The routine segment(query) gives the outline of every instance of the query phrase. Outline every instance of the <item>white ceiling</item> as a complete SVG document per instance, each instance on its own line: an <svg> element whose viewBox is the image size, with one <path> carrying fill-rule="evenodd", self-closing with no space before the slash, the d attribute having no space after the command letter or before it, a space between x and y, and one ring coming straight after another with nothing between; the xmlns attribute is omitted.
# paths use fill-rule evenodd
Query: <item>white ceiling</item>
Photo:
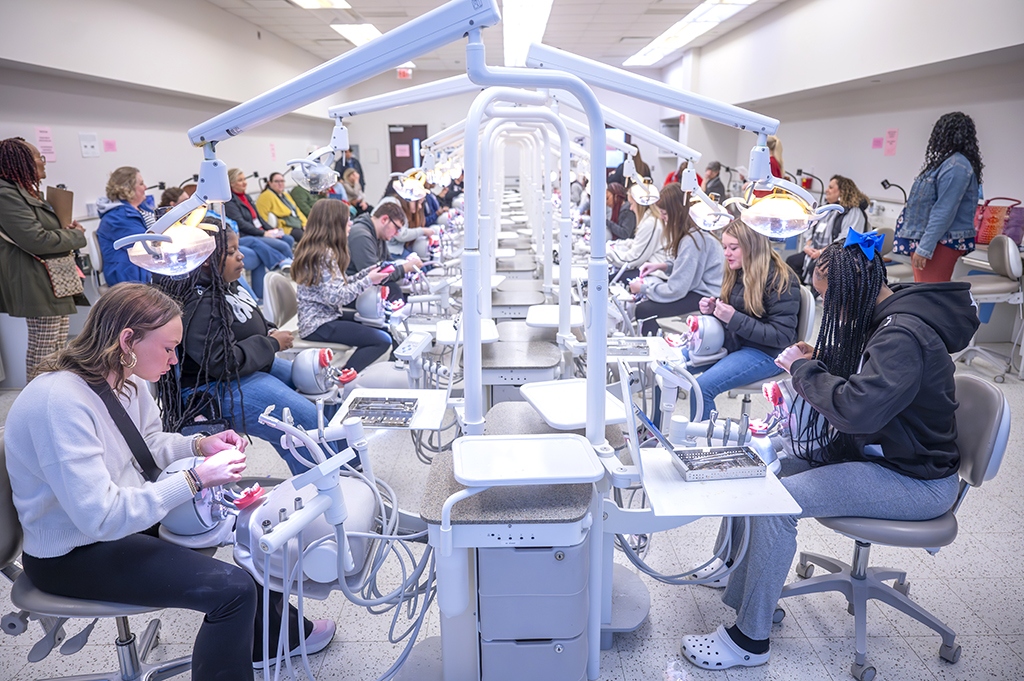
<svg viewBox="0 0 1024 681"><path fill-rule="evenodd" d="M554 0L543 43L617 66L697 6L700 0ZM212 3L325 60L352 49L352 45L329 27L333 23L372 23L385 33L442 4L442 0L392 0L382 5L379 0L350 0L351 10L304 10L285 0L207 0ZM464 43L456 42L415 60L417 68L424 70L455 71L463 69ZM760 0L691 44L695 47L711 41L786 0ZM500 26L483 31L489 64L501 64L503 60L503 42Z"/></svg>

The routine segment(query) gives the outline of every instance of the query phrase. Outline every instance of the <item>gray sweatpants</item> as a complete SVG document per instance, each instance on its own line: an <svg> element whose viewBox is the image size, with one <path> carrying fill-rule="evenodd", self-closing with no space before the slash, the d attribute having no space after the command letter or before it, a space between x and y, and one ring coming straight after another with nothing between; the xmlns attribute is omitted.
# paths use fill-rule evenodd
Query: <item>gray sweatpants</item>
<svg viewBox="0 0 1024 681"><path fill-rule="evenodd" d="M725 604L737 611L737 627L747 636L756 640L768 639L774 613L797 549L797 522L799 518L850 516L899 520L926 520L940 516L951 508L958 492L959 476L954 475L938 480L921 480L905 476L871 462L850 462L811 468L803 460L788 458L783 460L781 481L803 510L798 516L752 516L749 546L746 556L731 574L722 598ZM732 547L738 548L742 542L743 520L737 518L733 525ZM723 522L716 547L724 543L727 524Z"/></svg>

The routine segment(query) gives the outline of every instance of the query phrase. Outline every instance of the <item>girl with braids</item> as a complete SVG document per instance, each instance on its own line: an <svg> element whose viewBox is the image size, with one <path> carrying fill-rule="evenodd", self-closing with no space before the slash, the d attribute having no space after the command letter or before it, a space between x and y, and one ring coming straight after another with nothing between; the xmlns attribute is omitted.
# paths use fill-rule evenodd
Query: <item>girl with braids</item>
<svg viewBox="0 0 1024 681"><path fill-rule="evenodd" d="M365 326L352 318L352 312L342 309L353 302L358 295L371 285L377 285L389 277L391 273L381 273L378 264L367 267L349 279L344 274L350 262L347 243L349 207L342 201L321 201L314 204L309 215L303 240L297 246L291 272L293 280L298 284L297 299L300 337L307 340L339 343L357 347L345 367L360 372L390 349L392 339L386 331Z"/></svg>
<svg viewBox="0 0 1024 681"><path fill-rule="evenodd" d="M703 298L698 302L701 314L716 316L725 328L724 346L730 353L698 376L698 384L703 396L704 414L695 415L695 400L691 400L691 419L707 420L715 407L714 398L720 393L777 375L780 371L774 360L781 350L797 341L796 331L800 302L800 284L795 275L775 251L766 237L753 231L740 220L735 220L725 228L722 237L725 263L720 298Z"/></svg>
<svg viewBox="0 0 1024 681"><path fill-rule="evenodd" d="M714 295L721 290L723 267L723 252L721 244L714 236L699 229L689 216L689 194L682 191L679 184L673 183L663 188L656 206L666 214L662 245L667 254L673 258L672 262L645 262L640 268L639 277L631 281L629 287L632 293L645 295L647 299L636 305L636 320L643 320L642 335L655 335L659 328L656 319L693 312L698 308L701 298ZM647 276L658 271L668 272L667 281Z"/></svg>
<svg viewBox="0 0 1024 681"><path fill-rule="evenodd" d="M810 286L815 263L825 247L834 241L844 241L851 230L862 233L867 231L867 220L865 210L869 203L869 198L863 194L851 179L838 175L834 175L825 191L825 202L831 204L840 204L844 209L843 213L830 210L826 216L815 223L803 251L787 258L786 262L797 274L803 283Z"/></svg>
<svg viewBox="0 0 1024 681"><path fill-rule="evenodd" d="M43 357L62 348L67 342L69 331L69 318L76 310L76 305L88 306L88 302L83 295L56 297L45 265L39 260L66 255L73 250L87 246L84 228L76 221L62 226L53 209L44 199L40 189L40 181L46 178L46 162L36 148L21 138L11 138L0 141L0 273L0 312L26 319L28 331L26 358L26 380L30 381L36 376Z"/></svg>
<svg viewBox="0 0 1024 681"><path fill-rule="evenodd" d="M221 227L217 219L205 218L220 228L215 232L216 250L202 266L182 278L158 277L157 285L182 305L184 312L183 353L180 372L170 372L161 379L159 387L166 430L176 431L195 423L199 415L208 416L210 398L217 402L223 415L236 430L270 441L294 474L307 470L280 443L280 431L258 423L258 417L268 405L290 409L297 425L313 431L317 426L317 411L315 405L295 391L291 378L291 362L276 357L276 353L293 346L292 332L279 330L266 321L255 300L237 283L244 270L243 256L239 250L237 233L229 227Z"/></svg>
<svg viewBox="0 0 1024 681"><path fill-rule="evenodd" d="M721 600L737 611L736 625L707 636L686 636L681 644L684 656L696 665L716 669L767 663L772 617L796 551L798 518L850 516L912 521L936 518L951 508L959 488L954 366L949 354L966 347L979 323L967 283L933 283L886 286L884 263L879 253L882 235L850 233L845 244L835 243L825 249L814 272L814 285L823 298L823 319L815 349L801 342L782 351L777 363L792 374L794 389L816 413L796 435L796 457L783 458L782 483L803 510L798 516L750 517L749 550L730 575ZM735 547L740 543L744 523L733 521Z"/></svg>
<svg viewBox="0 0 1024 681"><path fill-rule="evenodd" d="M978 201L983 167L974 121L961 111L942 115L933 128L926 152L925 165L913 184L903 215L903 222L894 239L894 252L910 255L916 282L944 282L950 280L956 261L962 256L974 250L976 231L974 225L974 216Z"/></svg>

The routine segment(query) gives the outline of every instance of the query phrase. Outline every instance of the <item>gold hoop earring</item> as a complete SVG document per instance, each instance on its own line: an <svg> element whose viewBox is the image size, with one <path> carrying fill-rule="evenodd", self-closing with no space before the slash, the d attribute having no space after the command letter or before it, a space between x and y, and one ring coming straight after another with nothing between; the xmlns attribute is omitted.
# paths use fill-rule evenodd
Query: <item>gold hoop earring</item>
<svg viewBox="0 0 1024 681"><path fill-rule="evenodd" d="M127 362L123 353L120 358L120 362L123 367L129 370L133 369L137 362L137 358L136 354L132 351L129 352L130 358Z"/></svg>

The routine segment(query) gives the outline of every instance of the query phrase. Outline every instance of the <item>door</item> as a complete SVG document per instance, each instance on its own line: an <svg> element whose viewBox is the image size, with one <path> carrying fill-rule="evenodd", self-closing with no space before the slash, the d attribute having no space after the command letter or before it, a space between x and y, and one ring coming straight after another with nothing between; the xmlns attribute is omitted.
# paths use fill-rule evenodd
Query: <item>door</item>
<svg viewBox="0 0 1024 681"><path fill-rule="evenodd" d="M391 172L404 172L415 167L420 167L420 144L427 136L427 125L389 125L389 142L391 162Z"/></svg>

